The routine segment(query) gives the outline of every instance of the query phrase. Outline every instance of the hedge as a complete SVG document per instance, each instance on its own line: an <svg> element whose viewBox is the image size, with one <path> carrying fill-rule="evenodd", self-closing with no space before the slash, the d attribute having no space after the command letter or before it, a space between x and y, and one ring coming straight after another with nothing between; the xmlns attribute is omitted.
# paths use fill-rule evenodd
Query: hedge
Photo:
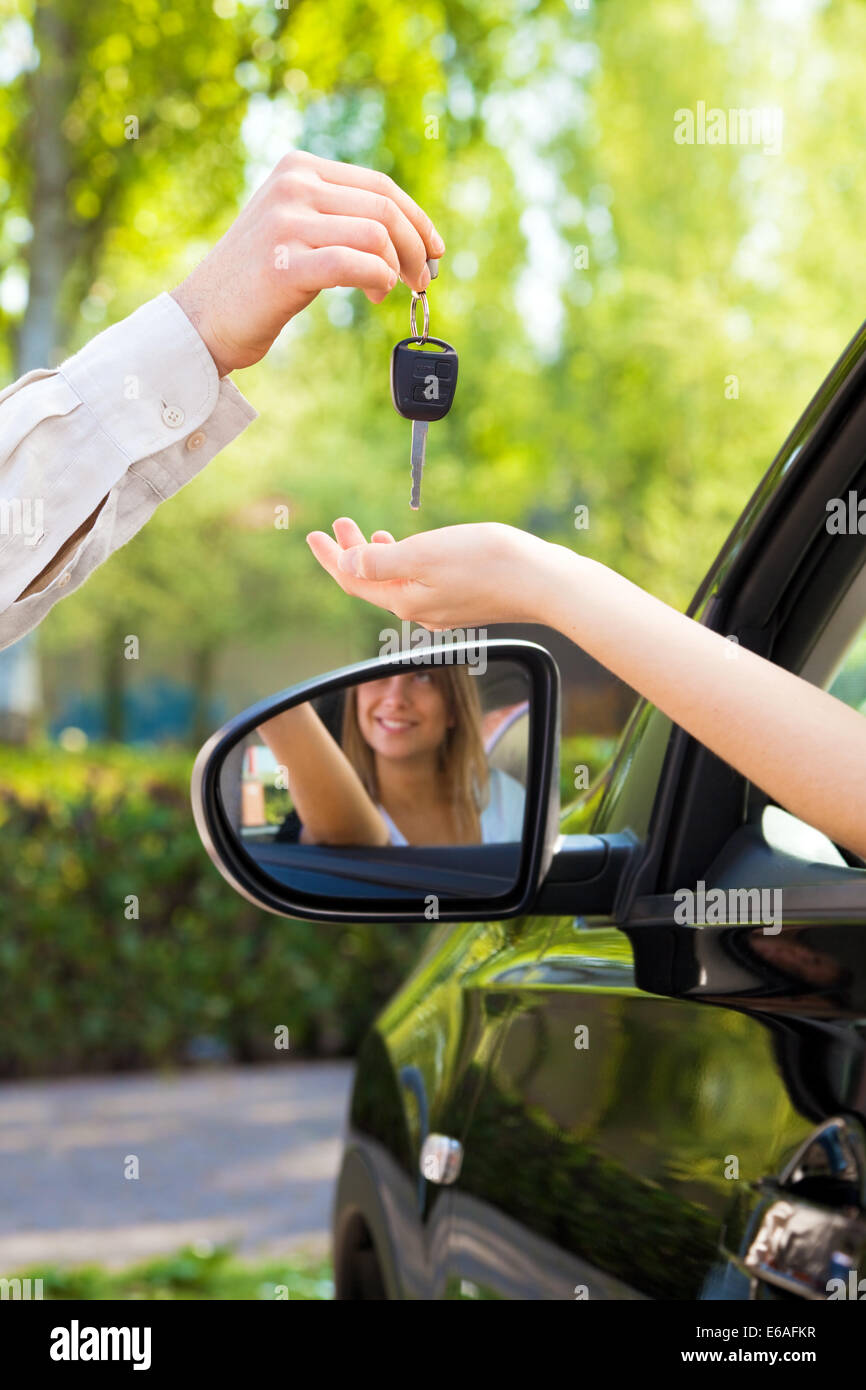
<svg viewBox="0 0 866 1390"><path fill-rule="evenodd" d="M0 1077L174 1066L204 1059L239 1061L352 1053L376 1011L406 974L430 928L318 924L282 919L260 911L235 894L213 868L195 833L189 804L190 755L104 746L73 754L50 745L0 753ZM288 1028L290 1052L275 1049L276 1029Z"/></svg>

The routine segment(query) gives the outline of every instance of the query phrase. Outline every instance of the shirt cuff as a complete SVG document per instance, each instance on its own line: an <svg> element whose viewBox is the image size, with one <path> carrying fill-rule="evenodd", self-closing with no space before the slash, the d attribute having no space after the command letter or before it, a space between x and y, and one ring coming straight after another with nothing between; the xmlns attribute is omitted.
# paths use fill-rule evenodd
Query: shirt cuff
<svg viewBox="0 0 866 1390"><path fill-rule="evenodd" d="M166 449L197 429L211 414L219 396L220 384L216 367L204 343L186 315L170 294L164 292L92 339L82 350L62 363L58 370L97 420L101 428L131 464Z"/></svg>

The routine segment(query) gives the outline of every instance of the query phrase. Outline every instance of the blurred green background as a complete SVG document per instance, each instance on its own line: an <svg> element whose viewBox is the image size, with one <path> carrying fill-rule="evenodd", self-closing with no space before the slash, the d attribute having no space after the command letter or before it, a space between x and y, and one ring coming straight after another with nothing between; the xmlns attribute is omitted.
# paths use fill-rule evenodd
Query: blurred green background
<svg viewBox="0 0 866 1390"><path fill-rule="evenodd" d="M462 520L506 520L587 552L683 607L797 416L861 321L861 232L865 222L861 56L866 46L866 5L805 0L616 0L538 0L240 3L235 0L53 0L48 4L0 3L0 378L54 363L189 271L289 146L386 169L429 211L449 247L430 295L432 331L458 346L462 377L454 411L431 432L422 513L408 511L408 426L393 413L387 382L390 346L407 332L409 294L402 285L375 309L357 292L329 291L289 326L265 361L236 378L261 417L29 638L0 657L0 896L1 1075L273 1057L273 1027L286 1023L300 1052L349 1052L410 961L424 930L314 927L263 916L231 893L208 863L192 828L186 787L194 749L221 719L273 690L376 651L383 615L343 595L315 565L302 538L344 512L398 534ZM633 697L576 655L566 662L564 797L577 762L600 767ZM675 112L700 103L719 108L782 108L782 148L674 143ZM126 660L129 634L138 637L139 659ZM577 507L588 507L588 527L575 529Z"/></svg>

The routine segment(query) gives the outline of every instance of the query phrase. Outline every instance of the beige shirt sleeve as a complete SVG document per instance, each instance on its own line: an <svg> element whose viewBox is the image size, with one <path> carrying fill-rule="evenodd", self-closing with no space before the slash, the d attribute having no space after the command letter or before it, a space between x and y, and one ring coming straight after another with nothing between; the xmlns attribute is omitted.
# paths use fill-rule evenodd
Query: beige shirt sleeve
<svg viewBox="0 0 866 1390"><path fill-rule="evenodd" d="M6 647L35 627L58 600L77 589L94 569L141 528L162 501L173 495L244 429L257 413L228 379L221 379L203 342L176 301L166 292L103 332L54 371L40 369L27 374L0 393L0 648Z"/></svg>

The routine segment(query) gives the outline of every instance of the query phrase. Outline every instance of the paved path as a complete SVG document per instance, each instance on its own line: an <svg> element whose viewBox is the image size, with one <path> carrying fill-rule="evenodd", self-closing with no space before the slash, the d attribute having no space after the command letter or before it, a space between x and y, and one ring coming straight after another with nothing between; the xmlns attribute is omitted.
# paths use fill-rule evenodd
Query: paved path
<svg viewBox="0 0 866 1390"><path fill-rule="evenodd" d="M327 1248L330 1208L351 1079L351 1064L314 1062L188 1072L172 1076L150 1074L0 1084L0 1276L35 1263L75 1264L94 1261L117 1267L197 1241L234 1242L241 1254L281 1254L294 1250L323 1251ZM123 1177L129 1155L138 1157L140 1178Z"/></svg>

